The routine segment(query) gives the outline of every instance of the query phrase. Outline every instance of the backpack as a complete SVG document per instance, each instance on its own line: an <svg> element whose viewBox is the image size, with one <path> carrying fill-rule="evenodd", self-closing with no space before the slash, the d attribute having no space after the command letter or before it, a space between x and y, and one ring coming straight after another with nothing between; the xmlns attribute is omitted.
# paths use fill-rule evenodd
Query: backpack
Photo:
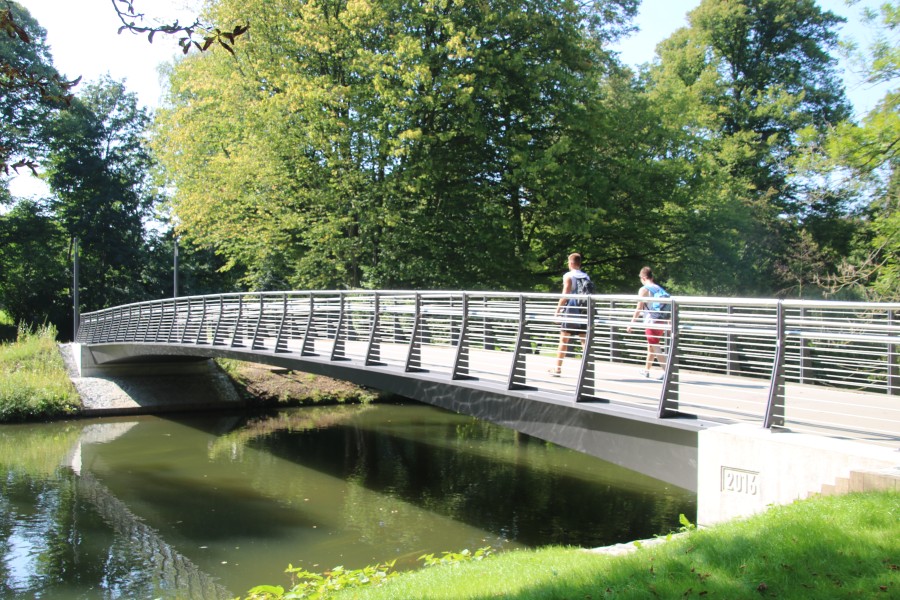
<svg viewBox="0 0 900 600"><path fill-rule="evenodd" d="M594 285L589 276L583 277L573 277L573 285L572 294L588 296L593 295L595 290ZM581 307L587 307L588 303L588 299L586 298L578 298L574 300L574 305Z"/></svg>
<svg viewBox="0 0 900 600"><path fill-rule="evenodd" d="M669 320L671 317L671 302L651 302L647 305L650 310L650 318L654 320ZM654 287L646 286L654 298L670 298L670 294L659 285L654 284Z"/></svg>

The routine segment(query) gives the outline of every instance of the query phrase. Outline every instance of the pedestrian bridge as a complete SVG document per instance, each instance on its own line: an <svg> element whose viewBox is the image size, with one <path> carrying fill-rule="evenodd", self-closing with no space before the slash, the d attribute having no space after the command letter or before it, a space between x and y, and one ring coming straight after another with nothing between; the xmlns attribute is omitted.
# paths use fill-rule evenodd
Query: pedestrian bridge
<svg viewBox="0 0 900 600"><path fill-rule="evenodd" d="M292 291L183 297L121 306L82 315L75 342L81 345L83 371L198 358L229 357L331 376L479 417L632 468L687 489L698 490L700 434L734 426L752 438L787 440L781 433L813 434L803 439L849 441L900 454L900 325L895 317L900 304L694 297L659 299L671 305L671 319L664 324L666 369L656 379L639 376L647 350L642 327L631 322L638 296L591 295L585 311L586 345L569 347L559 378L552 375L559 339L558 294L427 291ZM759 485L759 470L736 468L720 474L722 490L732 485L745 495Z"/></svg>

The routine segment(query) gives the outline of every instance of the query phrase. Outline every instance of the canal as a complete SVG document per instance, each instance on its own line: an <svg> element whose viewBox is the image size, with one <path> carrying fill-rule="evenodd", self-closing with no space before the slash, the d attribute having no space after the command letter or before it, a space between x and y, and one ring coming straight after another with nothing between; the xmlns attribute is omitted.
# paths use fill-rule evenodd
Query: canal
<svg viewBox="0 0 900 600"><path fill-rule="evenodd" d="M113 418L42 424L0 426L0 469L4 476L0 497L0 595L4 598L232 598L261 583L289 586L288 563L318 572L340 565L351 569L396 558L398 569L418 568L421 554L491 547L498 551L554 544L593 547L662 535L679 528L679 513L694 519L697 500L692 493L611 464L477 419L414 403L284 409L263 414L196 414L161 417Z"/></svg>

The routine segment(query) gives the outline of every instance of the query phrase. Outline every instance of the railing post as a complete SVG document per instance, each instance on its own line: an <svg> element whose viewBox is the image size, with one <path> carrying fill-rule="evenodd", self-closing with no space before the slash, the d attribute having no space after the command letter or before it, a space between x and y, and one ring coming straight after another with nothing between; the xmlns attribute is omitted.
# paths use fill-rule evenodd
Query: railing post
<svg viewBox="0 0 900 600"><path fill-rule="evenodd" d="M413 328L410 341L410 345L407 356L405 368L407 372L421 369L421 338L422 318L421 295L418 293L415 294L415 311Z"/></svg>
<svg viewBox="0 0 900 600"><path fill-rule="evenodd" d="M469 321L469 295L464 293L462 299L462 318L457 343L457 349L451 376L453 380L463 379L467 377L469 373L470 350Z"/></svg>
<svg viewBox="0 0 900 600"><path fill-rule="evenodd" d="M213 332L213 336L211 341L211 345L216 345L218 341L218 336L222 321L224 312L224 296L220 295L219 298L219 309L218 314Z"/></svg>
<svg viewBox="0 0 900 600"><path fill-rule="evenodd" d="M243 315L243 304L244 294L239 294L238 299L238 310L237 317L234 324L234 329L231 342L229 347L235 347L239 345L240 339L239 335L240 331L241 320ZM220 323L222 319L220 314Z"/></svg>
<svg viewBox="0 0 900 600"><path fill-rule="evenodd" d="M380 364L381 336L379 329L380 327L380 295L378 291L374 293L372 324L371 328L365 362L366 365L375 365Z"/></svg>
<svg viewBox="0 0 900 600"><path fill-rule="evenodd" d="M889 342L887 352L887 390L888 395L898 395L900 392L900 365L898 365L898 361L897 344ZM895 314L892 309L888 309L887 313L889 329L889 335L891 339L895 338L894 331L896 325Z"/></svg>
<svg viewBox="0 0 900 600"><path fill-rule="evenodd" d="M726 333L726 375L732 375L734 371L734 366L736 354L735 346L731 332L730 331ZM734 306L730 304L727 307L726 312L728 316L728 321L729 321L734 312Z"/></svg>
<svg viewBox="0 0 900 600"><path fill-rule="evenodd" d="M618 318L616 307L617 307L617 302L613 299L610 303L610 312L609 341L609 358L610 362L614 362L620 355L619 345L617 343L617 336L616 332L618 328L617 324Z"/></svg>
<svg viewBox="0 0 900 600"><path fill-rule="evenodd" d="M201 317L196 338L195 339L195 345L200 345L203 334L207 313L207 299L204 295L202 305L202 310Z"/></svg>
<svg viewBox="0 0 900 600"><path fill-rule="evenodd" d="M525 375L527 363L526 355L524 351L524 346L528 343L526 326L527 322L526 309L526 303L524 295L519 295L519 305L518 328L514 350L514 354L510 371L508 375L507 389L516 389L525 387L527 379Z"/></svg>
<svg viewBox="0 0 900 600"><path fill-rule="evenodd" d="M283 341L284 329L287 318L288 308L288 294L284 293L282 296L282 313L276 337L276 340L274 348L275 353L286 351L286 341Z"/></svg>
<svg viewBox="0 0 900 600"><path fill-rule="evenodd" d="M669 340L666 358L666 364L657 412L658 418L669 418L679 415L680 376L679 349L679 307L676 301L669 299L670 309Z"/></svg>
<svg viewBox="0 0 900 600"><path fill-rule="evenodd" d="M345 292L339 292L339 310L338 321L335 333L335 337L330 358L333 361L345 358L345 338L348 336L344 330L347 329L345 315Z"/></svg>
<svg viewBox="0 0 900 600"><path fill-rule="evenodd" d="M809 345L809 341L801 336L798 341L799 345L799 383L804 384L806 381L808 371L813 372L812 367L811 351ZM801 307L800 314L802 323L801 328L805 326L805 320L807 316L807 307Z"/></svg>
<svg viewBox="0 0 900 600"><path fill-rule="evenodd" d="M575 401L580 403L587 395L584 390L590 390L590 396L596 395L596 367L592 352L594 341L594 335L595 314L596 310L593 296L588 296L586 332L581 364L575 392Z"/></svg>
<svg viewBox="0 0 900 600"><path fill-rule="evenodd" d="M784 369L786 340L785 339L785 319L783 301L779 299L776 306L776 332L775 355L768 395L767 405L764 420L764 427L768 429L775 426L785 426L785 410L786 398L784 392L785 388ZM778 403L779 398L783 399L782 403Z"/></svg>
<svg viewBox="0 0 900 600"><path fill-rule="evenodd" d="M172 298L171 303L172 310L169 325L169 331L166 337L166 343L171 343L176 332L177 323L178 307L178 301Z"/></svg>
<svg viewBox="0 0 900 600"><path fill-rule="evenodd" d="M154 307L158 308L158 317L156 325L156 330L151 341L158 342L160 337L162 328L164 307L162 305L154 303L151 307L150 313L153 314L153 309Z"/></svg>
<svg viewBox="0 0 900 600"><path fill-rule="evenodd" d="M187 311L184 328L180 337L179 342L180 344L184 344L185 342L190 323L192 310L192 306L193 302L189 299L187 301Z"/></svg>
<svg viewBox="0 0 900 600"><path fill-rule="evenodd" d="M313 332L314 332L315 314L316 306L314 294L310 293L309 298L309 309L306 330L305 330L301 346L301 356L315 356L315 338Z"/></svg>
<svg viewBox="0 0 900 600"><path fill-rule="evenodd" d="M260 292L259 299L259 312L250 346L251 350L259 348L264 348L264 345L257 346L261 326L263 319L265 307L265 296Z"/></svg>

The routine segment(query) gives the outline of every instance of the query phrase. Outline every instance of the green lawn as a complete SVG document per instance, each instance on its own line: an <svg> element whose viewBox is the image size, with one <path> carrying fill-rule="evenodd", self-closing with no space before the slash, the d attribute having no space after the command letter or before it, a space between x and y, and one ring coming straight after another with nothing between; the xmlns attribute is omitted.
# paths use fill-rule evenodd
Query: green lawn
<svg viewBox="0 0 900 600"><path fill-rule="evenodd" d="M675 536L664 543L643 546L628 555L613 557L573 548L552 547L490 555L482 560L463 560L425 568L391 578L382 583L318 595L280 595L277 589L248 598L289 598L297 597L372 600L403 599L450 600L502 598L518 600L692 598L738 600L768 598L811 600L846 598L900 598L900 492L872 492L831 497L816 497L787 506L772 508L764 514ZM331 579L350 583L345 574Z"/></svg>

